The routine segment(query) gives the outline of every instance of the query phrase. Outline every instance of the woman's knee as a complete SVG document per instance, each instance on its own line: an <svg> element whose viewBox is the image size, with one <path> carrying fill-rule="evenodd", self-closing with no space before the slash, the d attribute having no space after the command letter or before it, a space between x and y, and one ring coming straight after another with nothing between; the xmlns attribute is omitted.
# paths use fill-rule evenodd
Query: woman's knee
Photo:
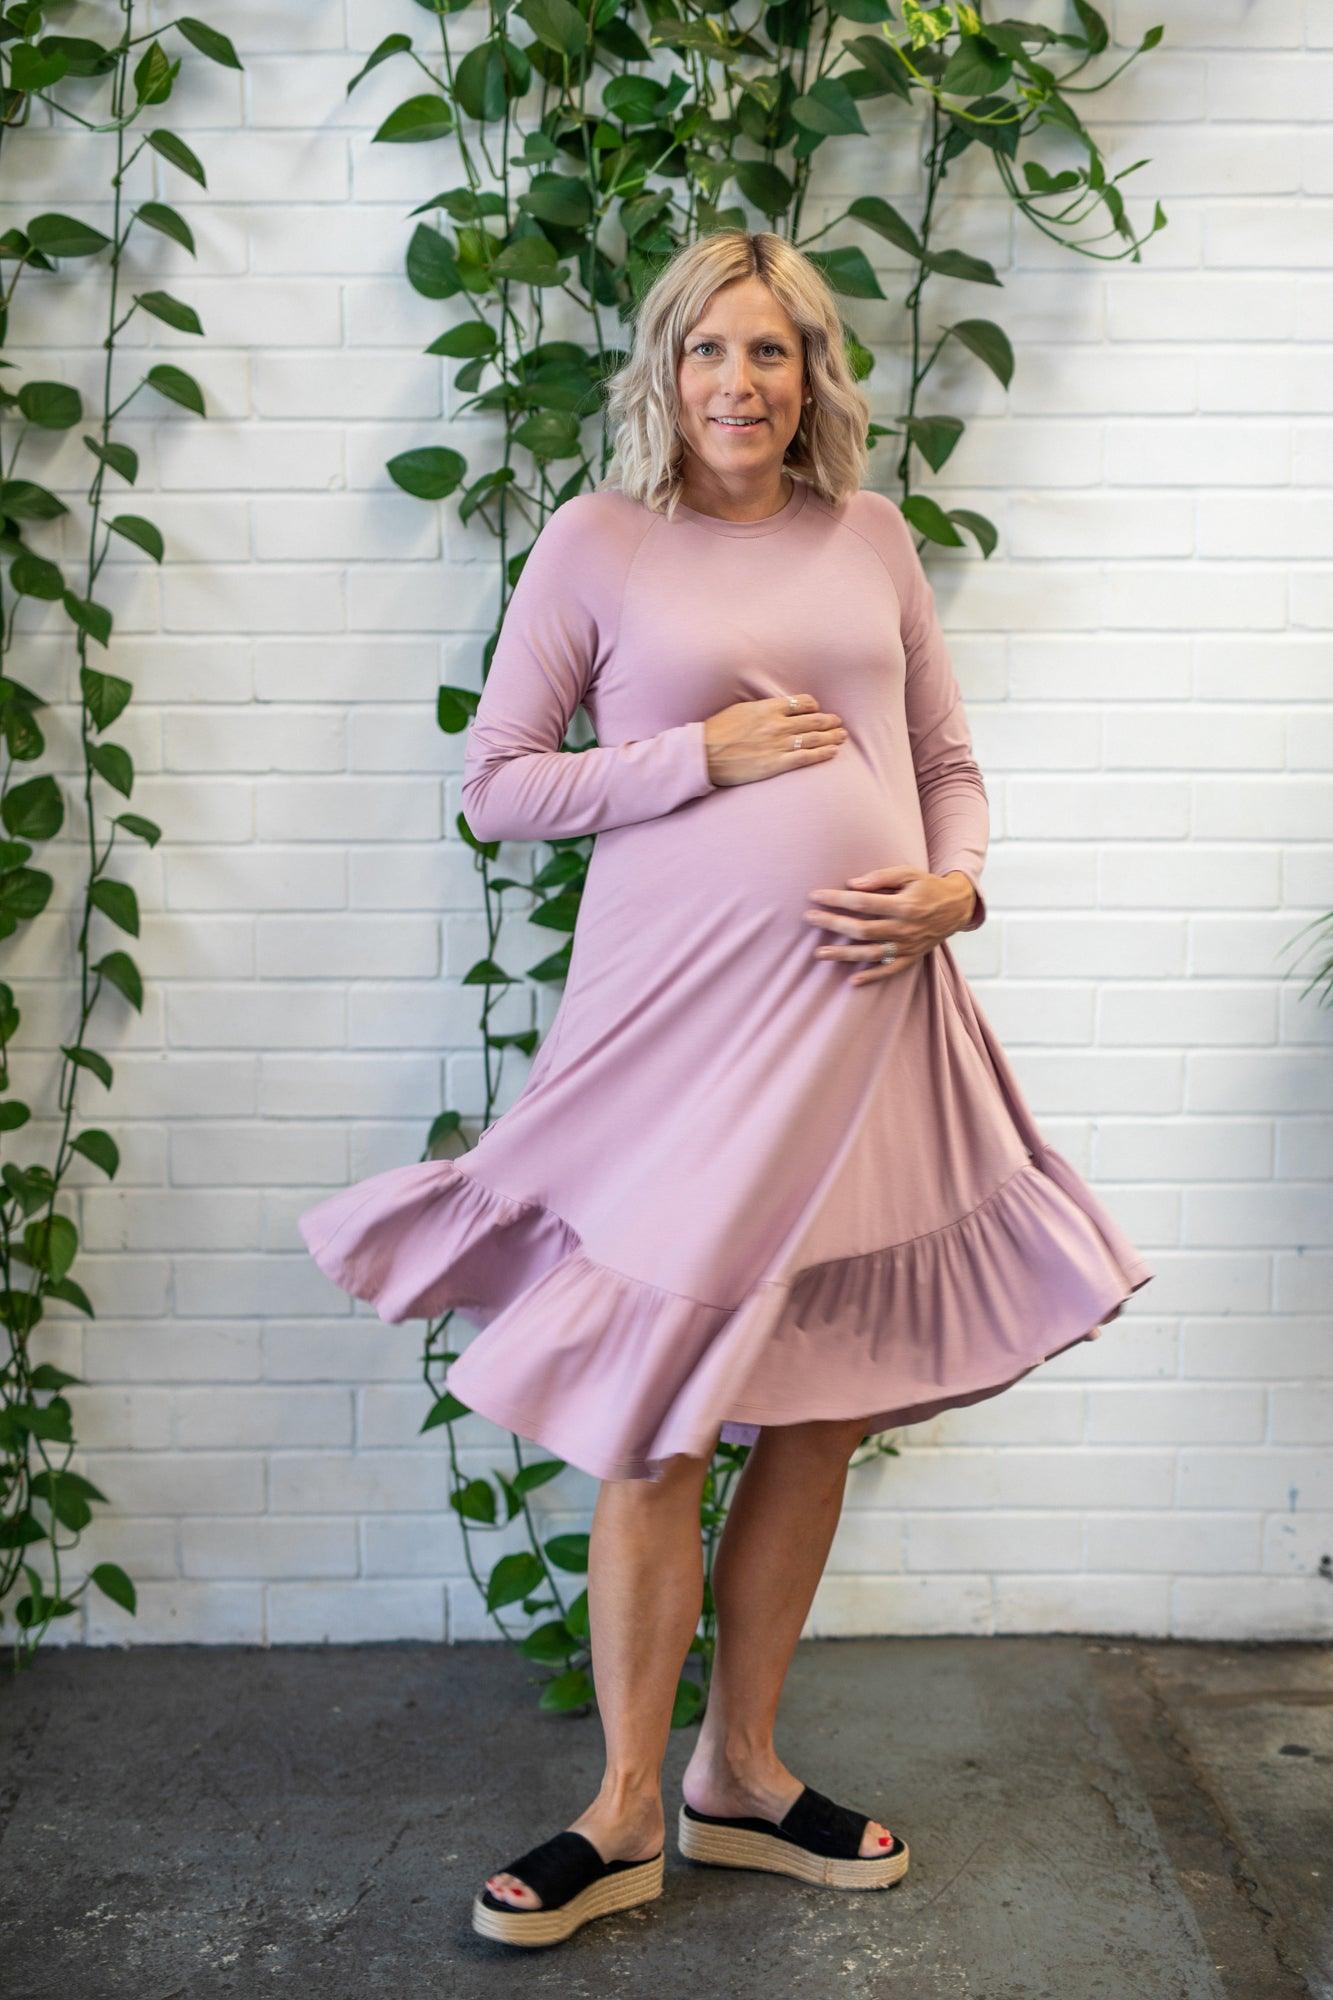
<svg viewBox="0 0 1333 2000"><path fill-rule="evenodd" d="M674 1454L658 1464L652 1476L601 1482L601 1491L633 1504L651 1507L659 1503L669 1503L684 1494L700 1495L712 1461L710 1453L708 1457Z"/></svg>

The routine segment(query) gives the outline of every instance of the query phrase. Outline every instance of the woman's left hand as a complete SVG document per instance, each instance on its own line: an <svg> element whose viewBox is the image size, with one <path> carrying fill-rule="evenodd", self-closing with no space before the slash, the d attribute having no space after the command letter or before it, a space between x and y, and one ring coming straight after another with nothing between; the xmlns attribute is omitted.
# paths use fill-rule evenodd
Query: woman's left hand
<svg viewBox="0 0 1333 2000"><path fill-rule="evenodd" d="M894 865L848 879L848 888L810 890L811 901L832 904L833 910L808 909L805 920L837 934L842 941L819 944L814 957L855 961L859 968L851 974L849 984L861 984L894 976L915 962L968 921L975 903L975 888L959 869L941 877L907 865ZM896 946L894 958L884 963L880 956L889 942Z"/></svg>

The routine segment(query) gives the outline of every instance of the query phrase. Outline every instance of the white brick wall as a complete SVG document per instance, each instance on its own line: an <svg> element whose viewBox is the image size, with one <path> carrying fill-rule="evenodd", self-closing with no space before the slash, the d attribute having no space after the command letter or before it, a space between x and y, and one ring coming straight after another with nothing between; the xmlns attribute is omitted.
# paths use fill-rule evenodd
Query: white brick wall
<svg viewBox="0 0 1333 2000"><path fill-rule="evenodd" d="M1332 1546L1333 1020L1283 976L1282 946L1333 900L1328 627L1333 607L1333 285L1326 255L1333 223L1333 22L1316 0L1179 0L1163 47L1083 106L1114 169L1149 156L1126 190L1139 219L1160 196L1171 220L1135 266L1065 253L1014 217L979 155L950 169L941 226L1001 268L1002 293L932 282L927 321L993 311L1019 350L1012 392L954 354L931 400L968 418L944 493L998 521L996 557L931 560L993 805L989 926L955 945L1049 1135L1101 1191L1159 1274L1117 1325L1006 1396L909 1431L903 1457L858 1470L809 1629L815 1633L1090 1630L1197 1636L1316 1636L1333 1630L1333 1586L1317 1570ZM116 1184L85 1174L78 1208L97 1323L53 1314L38 1346L89 1383L74 1394L81 1467L109 1493L81 1555L123 1562L141 1589L134 1621L98 1599L56 1639L124 1642L488 1636L451 1512L442 1435L420 1442L419 1325L388 1329L325 1282L295 1236L297 1212L345 1181L415 1158L437 1106L481 1107L475 994L457 985L482 940L470 859L452 836L462 744L432 726L437 679L474 676L497 598L492 542L390 487L384 459L427 438L452 440L485 466L494 440L450 415L452 367L420 353L450 314L415 297L400 274L411 205L457 178L452 150L369 145L410 73L387 65L345 98L345 82L383 33L429 26L408 0L309 0L298 10L233 0L225 20L247 63L243 78L196 60L170 118L207 162L207 194L142 154L130 181L186 212L200 239L197 266L159 236L136 240L134 271L197 304L204 343L136 319L125 344L173 351L206 385L206 425L142 399L122 428L144 455L138 496L169 537L161 571L121 545L104 583L136 701L118 729L141 774L134 804L164 822L163 845L127 857L143 908L144 1017L105 1007L97 1036L117 1065L107 1121L124 1153ZM48 975L67 958L73 847L51 910L7 954L25 1013L14 1077L46 1110L71 998ZM109 148L41 124L5 138L0 222L51 205L105 222ZM20 287L6 358L95 391L100 361L87 269ZM885 102L868 105L879 190L915 213L917 137ZM814 230L868 184L865 143L830 150L804 224ZM67 704L71 650L27 605L22 677ZM857 305L851 317L879 350L878 411L896 408L898 314ZM551 1525L585 1526L594 1482L570 1472L536 1498ZM76 502L86 474L78 434L47 453L46 476ZM1163 14L1157 0L1120 0L1113 24L1126 45ZM462 1428L470 1468L494 1463L504 1437L475 1418ZM861 238L896 298L901 278L884 243Z"/></svg>

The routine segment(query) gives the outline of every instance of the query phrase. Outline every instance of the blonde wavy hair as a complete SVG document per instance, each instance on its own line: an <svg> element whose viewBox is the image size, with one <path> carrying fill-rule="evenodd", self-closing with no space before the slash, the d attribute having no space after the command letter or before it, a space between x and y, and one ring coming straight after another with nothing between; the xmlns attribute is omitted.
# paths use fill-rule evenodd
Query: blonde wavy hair
<svg viewBox="0 0 1333 2000"><path fill-rule="evenodd" d="M613 457L600 487L613 487L672 519L682 489L681 466L687 448L679 429L678 367L685 340L714 293L723 285L754 276L765 284L800 332L811 404L803 404L798 428L784 457L784 467L836 507L863 484L868 464L869 402L856 383L846 356L843 328L835 294L816 264L775 232L729 229L712 232L676 252L647 290L635 311L633 345L627 362L607 380L607 412L613 431Z"/></svg>

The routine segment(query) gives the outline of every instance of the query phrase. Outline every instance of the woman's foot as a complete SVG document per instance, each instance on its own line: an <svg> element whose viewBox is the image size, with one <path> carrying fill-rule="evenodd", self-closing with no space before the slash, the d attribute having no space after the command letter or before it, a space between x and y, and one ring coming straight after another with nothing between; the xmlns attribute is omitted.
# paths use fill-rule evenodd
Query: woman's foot
<svg viewBox="0 0 1333 2000"><path fill-rule="evenodd" d="M687 1804L696 1811L722 1816L754 1816L779 1822L806 1786L773 1754L750 1761L726 1760L712 1755L703 1745L697 1745L682 1777L682 1793ZM894 1841L890 1829L871 1819L864 1829L858 1852L863 1857L878 1857L887 1853Z"/></svg>
<svg viewBox="0 0 1333 2000"><path fill-rule="evenodd" d="M665 1837L664 1814L660 1792L655 1800L629 1803L604 1800L599 1796L568 1829L580 1833L592 1842L604 1861L653 1859L663 1849ZM487 1879L486 1886L497 1897L517 1910L541 1908L541 1897L514 1875L502 1870Z"/></svg>

